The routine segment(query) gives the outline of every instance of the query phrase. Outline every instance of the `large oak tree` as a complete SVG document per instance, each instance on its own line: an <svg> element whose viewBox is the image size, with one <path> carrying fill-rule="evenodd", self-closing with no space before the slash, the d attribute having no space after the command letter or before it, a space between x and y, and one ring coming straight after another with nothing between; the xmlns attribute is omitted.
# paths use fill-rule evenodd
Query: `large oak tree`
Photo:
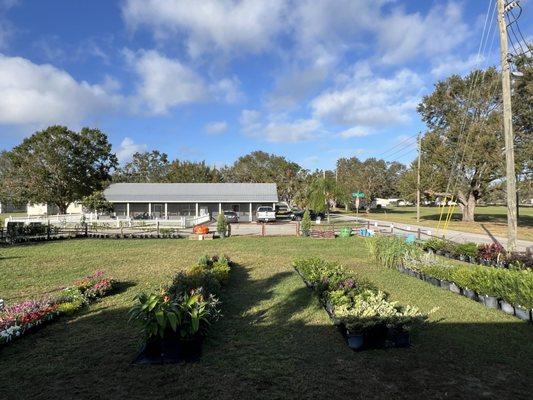
<svg viewBox="0 0 533 400"><path fill-rule="evenodd" d="M111 146L106 135L97 129L84 128L79 132L74 132L63 126L52 126L44 130L39 131L27 138L20 144L5 154L6 162L2 163L2 178L1 197L10 199L15 203L44 203L56 205L61 213L65 213L69 204L80 200L96 191L101 190L110 177L110 171L116 167L117 163L116 157L111 151Z"/></svg>

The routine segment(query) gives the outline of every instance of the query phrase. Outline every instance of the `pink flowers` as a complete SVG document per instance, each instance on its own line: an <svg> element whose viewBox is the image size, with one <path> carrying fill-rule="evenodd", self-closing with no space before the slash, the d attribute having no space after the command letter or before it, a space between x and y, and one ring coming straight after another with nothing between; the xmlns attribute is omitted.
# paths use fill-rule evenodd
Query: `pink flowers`
<svg viewBox="0 0 533 400"><path fill-rule="evenodd" d="M61 313L70 308L75 310L83 305L106 295L113 287L115 281L111 278L107 278L102 270L74 282L74 287L64 289L61 296L54 299L46 298L38 300L28 300L9 306L5 306L0 312L0 345L5 344L22 335L30 328L37 326L56 317ZM65 292L69 292L69 296L65 296Z"/></svg>

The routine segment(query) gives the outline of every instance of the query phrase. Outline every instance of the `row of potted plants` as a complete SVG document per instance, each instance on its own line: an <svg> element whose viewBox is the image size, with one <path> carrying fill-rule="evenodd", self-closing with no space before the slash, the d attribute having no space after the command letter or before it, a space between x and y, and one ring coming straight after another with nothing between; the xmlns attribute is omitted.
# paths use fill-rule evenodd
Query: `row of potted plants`
<svg viewBox="0 0 533 400"><path fill-rule="evenodd" d="M382 236L373 238L368 241L371 254L380 264L392 268L397 268L404 272L460 294L479 301L488 307L497 308L526 320L533 318L531 310L533 306L533 269L514 269L490 268L480 265L452 265L431 254L424 253L420 247L407 244L402 238Z"/></svg>
<svg viewBox="0 0 533 400"><path fill-rule="evenodd" d="M129 310L130 319L141 326L142 334L142 349L133 363L140 364L152 364L175 363L183 361L197 361L201 355L203 340L207 334L211 324L220 317L220 303L219 298L222 288L228 280L232 264L228 257L209 256L202 256L195 265L186 272L180 272L174 278L170 286L162 289L158 292L149 294L141 293L135 297L136 304Z"/></svg>
<svg viewBox="0 0 533 400"><path fill-rule="evenodd" d="M313 289L335 325L337 325L345 336L349 347L355 350L360 350L391 347L408 347L410 343L410 330L426 321L429 313L422 313L417 308L410 306L402 306L395 302L388 300L388 295L369 282L348 271L339 264L316 258L294 260L293 266L309 288Z"/></svg>
<svg viewBox="0 0 533 400"><path fill-rule="evenodd" d="M3 306L0 312L0 346L10 343L15 339L33 331L39 327L63 314L71 314L92 302L110 293L115 285L115 281L111 278L105 276L104 272L98 270L96 273L76 281L72 285L61 290L57 296L53 297L49 297L37 300L27 300L17 304Z"/></svg>
<svg viewBox="0 0 533 400"><path fill-rule="evenodd" d="M466 243L458 243L437 239L431 239L421 243L422 248L430 253L434 253L466 262L519 270L528 269L533 269L533 255L527 253L511 252L507 252L499 243L484 244L478 245L472 242Z"/></svg>
<svg viewBox="0 0 533 400"><path fill-rule="evenodd" d="M404 259L403 263L398 265L398 269L403 272L445 289L465 296L481 303L490 308L498 308L507 313L527 321L533 321L533 270L517 270L494 268L487 268L483 266L467 266L449 265L430 254L421 254L415 257L411 254Z"/></svg>

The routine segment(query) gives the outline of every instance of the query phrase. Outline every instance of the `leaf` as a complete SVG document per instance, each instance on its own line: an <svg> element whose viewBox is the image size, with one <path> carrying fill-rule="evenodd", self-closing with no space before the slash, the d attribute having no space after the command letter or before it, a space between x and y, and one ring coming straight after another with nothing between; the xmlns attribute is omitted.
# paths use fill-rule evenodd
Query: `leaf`
<svg viewBox="0 0 533 400"><path fill-rule="evenodd" d="M170 325L173 331L175 332L177 328L178 322L178 317L175 313L171 312L167 312L166 315Z"/></svg>

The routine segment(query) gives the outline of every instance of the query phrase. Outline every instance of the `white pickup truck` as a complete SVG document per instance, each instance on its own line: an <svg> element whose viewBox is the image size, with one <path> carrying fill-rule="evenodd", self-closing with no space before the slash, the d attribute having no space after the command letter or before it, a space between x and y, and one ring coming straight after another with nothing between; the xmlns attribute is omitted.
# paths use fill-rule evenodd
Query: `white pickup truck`
<svg viewBox="0 0 533 400"><path fill-rule="evenodd" d="M276 219L276 215L275 211L273 207L267 206L259 206L256 211L256 218L258 222L266 222L275 221Z"/></svg>

